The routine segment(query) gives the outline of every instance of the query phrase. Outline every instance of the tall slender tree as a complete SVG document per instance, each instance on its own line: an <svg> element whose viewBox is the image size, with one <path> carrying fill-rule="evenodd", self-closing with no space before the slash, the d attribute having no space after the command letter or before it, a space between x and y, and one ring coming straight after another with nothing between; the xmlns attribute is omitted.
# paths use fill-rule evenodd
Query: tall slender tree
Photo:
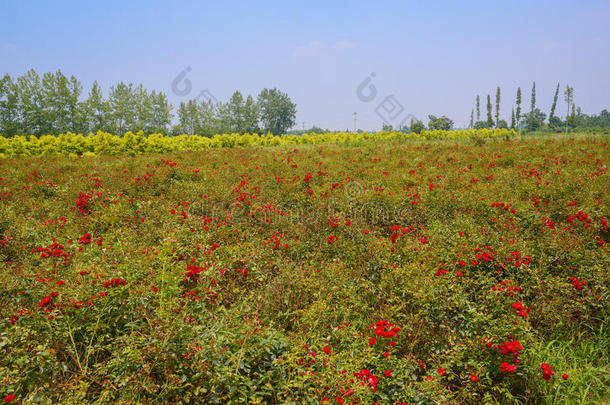
<svg viewBox="0 0 610 405"><path fill-rule="evenodd" d="M470 119L469 128L473 128L474 126L474 109L472 109L471 112Z"/></svg>
<svg viewBox="0 0 610 405"><path fill-rule="evenodd" d="M0 80L0 135L9 136L13 136L17 134L21 131L21 121L19 115L18 100L18 96L16 84L8 74L5 74Z"/></svg>
<svg viewBox="0 0 610 405"><path fill-rule="evenodd" d="M550 112L549 117L549 124L552 124L555 113L557 103L558 99L560 84L558 83L555 91L553 101Z"/></svg>
<svg viewBox="0 0 610 405"><path fill-rule="evenodd" d="M522 92L520 87L518 87L516 99L516 111L515 115L516 121L516 125L519 126L519 124L521 117Z"/></svg>
<svg viewBox="0 0 610 405"><path fill-rule="evenodd" d="M480 105L480 97L481 96L477 95L476 102L476 110L477 112L476 121L479 122L481 118Z"/></svg>
<svg viewBox="0 0 610 405"><path fill-rule="evenodd" d="M94 133L101 131L109 131L108 124L109 126L109 110L107 102L104 100L101 89L97 81L94 82L89 92L88 97L83 106L86 119L87 130Z"/></svg>
<svg viewBox="0 0 610 405"><path fill-rule="evenodd" d="M512 109L511 118L511 129L515 129L516 123L515 118L515 113L514 109Z"/></svg>
<svg viewBox="0 0 610 405"><path fill-rule="evenodd" d="M536 85L535 80L533 83L531 95L531 107L530 114L533 114L535 109L536 103Z"/></svg>
<svg viewBox="0 0 610 405"><path fill-rule="evenodd" d="M259 125L259 106L258 104L251 95L247 96L244 106L244 116L243 114L244 122L244 131L251 134L260 132Z"/></svg>
<svg viewBox="0 0 610 405"><path fill-rule="evenodd" d="M566 85L566 89L564 93L565 100L567 105L567 112L565 121L566 123L566 133L567 135L568 127L568 123L570 120L570 106L573 106L574 93L574 92L573 88L568 85ZM572 108L572 115L573 113L573 107Z"/></svg>
<svg viewBox="0 0 610 405"><path fill-rule="evenodd" d="M495 102L496 102L495 107L496 107L495 112L495 125L497 129L499 126L500 105L501 96L501 92L500 87L497 87L496 93L496 97Z"/></svg>
<svg viewBox="0 0 610 405"><path fill-rule="evenodd" d="M492 128L494 125L494 123L492 115L492 108L491 97L488 93L487 98L487 124L486 122L487 128Z"/></svg>

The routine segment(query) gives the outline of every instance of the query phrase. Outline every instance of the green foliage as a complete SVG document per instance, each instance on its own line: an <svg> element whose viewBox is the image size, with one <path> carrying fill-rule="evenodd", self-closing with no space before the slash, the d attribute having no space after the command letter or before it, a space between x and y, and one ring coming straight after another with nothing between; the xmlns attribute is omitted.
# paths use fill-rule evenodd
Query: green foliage
<svg viewBox="0 0 610 405"><path fill-rule="evenodd" d="M441 130L448 131L453 128L453 121L444 115L438 118L433 115L428 115L429 119L428 128L431 130Z"/></svg>
<svg viewBox="0 0 610 405"><path fill-rule="evenodd" d="M412 119L410 125L409 131L410 133L421 134L424 130L425 132L426 128L422 121L414 119Z"/></svg>
<svg viewBox="0 0 610 405"><path fill-rule="evenodd" d="M522 98L521 89L519 86L517 90L516 103L516 112L515 116L517 124L519 126L522 115L521 117L521 111Z"/></svg>
<svg viewBox="0 0 610 405"><path fill-rule="evenodd" d="M290 99L288 95L274 88L275 89L263 89L258 96L257 101L260 112L260 120L262 125L262 129L266 132L276 135L285 133L288 129L295 125L296 109L296 105Z"/></svg>

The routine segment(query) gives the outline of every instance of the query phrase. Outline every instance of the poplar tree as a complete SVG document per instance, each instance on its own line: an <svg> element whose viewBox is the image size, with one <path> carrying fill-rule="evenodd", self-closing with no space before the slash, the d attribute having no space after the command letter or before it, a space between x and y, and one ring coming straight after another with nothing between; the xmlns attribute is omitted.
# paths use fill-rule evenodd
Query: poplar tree
<svg viewBox="0 0 610 405"><path fill-rule="evenodd" d="M567 107L566 122L566 133L567 135L568 128L568 124L570 116L570 106L573 106L573 102L574 92L573 88L568 85L566 85L566 89L564 93L566 103L568 108ZM573 113L573 107L572 109L572 115Z"/></svg>
<svg viewBox="0 0 610 405"><path fill-rule="evenodd" d="M492 128L494 125L494 123L492 115L492 108L491 97L488 93L487 98L487 126L488 128Z"/></svg>
<svg viewBox="0 0 610 405"><path fill-rule="evenodd" d="M554 96L553 101L550 112L549 117L549 124L552 124L552 121L554 117L557 103L558 99L559 92L559 88L560 86L558 82Z"/></svg>
<svg viewBox="0 0 610 405"><path fill-rule="evenodd" d="M500 127L499 126L500 103L501 97L501 92L500 87L497 87L496 94L496 100L495 120L496 128Z"/></svg>
<svg viewBox="0 0 610 405"><path fill-rule="evenodd" d="M518 87L516 99L516 115L515 115L517 127L519 124L519 123L521 116L521 109L522 99L522 95L520 87Z"/></svg>
<svg viewBox="0 0 610 405"><path fill-rule="evenodd" d="M533 114L535 109L536 101L536 85L535 80L533 83L531 95L531 109L530 113Z"/></svg>

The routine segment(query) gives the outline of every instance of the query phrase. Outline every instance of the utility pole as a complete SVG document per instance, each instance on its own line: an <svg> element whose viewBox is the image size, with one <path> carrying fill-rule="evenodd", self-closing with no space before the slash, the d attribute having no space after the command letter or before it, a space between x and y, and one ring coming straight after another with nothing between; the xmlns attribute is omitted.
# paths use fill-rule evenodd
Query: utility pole
<svg viewBox="0 0 610 405"><path fill-rule="evenodd" d="M357 130L357 112L355 112L353 113L354 119L354 134Z"/></svg>

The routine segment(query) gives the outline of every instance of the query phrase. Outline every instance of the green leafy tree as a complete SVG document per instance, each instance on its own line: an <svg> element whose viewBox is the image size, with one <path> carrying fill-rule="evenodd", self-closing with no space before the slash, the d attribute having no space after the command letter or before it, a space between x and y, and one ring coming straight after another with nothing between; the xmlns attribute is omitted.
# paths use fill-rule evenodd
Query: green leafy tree
<svg viewBox="0 0 610 405"><path fill-rule="evenodd" d="M198 126L196 129L196 134L204 136L210 136L214 135L217 131L215 126L216 118L216 108L212 100L211 99L207 100L203 100L198 106L198 113L199 115Z"/></svg>
<svg viewBox="0 0 610 405"><path fill-rule="evenodd" d="M16 86L9 74L5 74L0 80L0 135L8 136L9 137L16 135L21 131L21 120L19 115L18 100L18 95Z"/></svg>
<svg viewBox="0 0 610 405"><path fill-rule="evenodd" d="M17 105L21 121L20 129L20 133L26 135L32 134L39 135L45 130L45 117L43 101L42 83L38 74L32 69L22 76L18 77L16 83Z"/></svg>
<svg viewBox="0 0 610 405"><path fill-rule="evenodd" d="M491 97L488 93L487 98L487 118L486 127L489 128L493 128L494 124L494 121L492 115L492 108Z"/></svg>
<svg viewBox="0 0 610 405"><path fill-rule="evenodd" d="M515 129L516 124L516 120L515 113L514 109L512 109L511 116L511 125L510 127L511 129Z"/></svg>
<svg viewBox="0 0 610 405"><path fill-rule="evenodd" d="M151 133L157 133L166 134L168 130L168 127L171 122L172 116L172 106L169 102L166 95L161 92L157 93L153 90L149 97L149 118L147 127Z"/></svg>
<svg viewBox="0 0 610 405"><path fill-rule="evenodd" d="M573 105L574 95L574 90L571 86L567 85L566 84L566 89L564 93L564 98L566 102L567 106L567 112L565 121L566 129L566 134L568 130L568 126L570 125L570 106ZM573 107L572 109L572 115L573 113Z"/></svg>
<svg viewBox="0 0 610 405"><path fill-rule="evenodd" d="M259 113L260 115L259 107L257 103L251 95L248 95L245 102L243 112L243 116L244 132L252 134L260 132L259 125Z"/></svg>
<svg viewBox="0 0 610 405"><path fill-rule="evenodd" d="M558 99L560 85L558 83L555 91L553 101L550 112L549 117L549 124L552 128L554 125L555 112Z"/></svg>
<svg viewBox="0 0 610 405"><path fill-rule="evenodd" d="M477 122L480 121L481 116L480 107L480 97L481 96L477 95L476 100L476 113L477 111L476 120Z"/></svg>
<svg viewBox="0 0 610 405"><path fill-rule="evenodd" d="M190 100L186 102L181 102L179 106L177 111L178 121L178 133L191 135L196 134L197 130L202 126L199 119L199 108L197 102L194 100Z"/></svg>
<svg viewBox="0 0 610 405"><path fill-rule="evenodd" d="M521 89L522 88L518 87L516 99L516 114L515 112L516 125L519 126L521 118L521 114L522 108L521 110L522 100L522 96Z"/></svg>
<svg viewBox="0 0 610 405"><path fill-rule="evenodd" d="M133 129L136 119L136 112L134 104L134 95L133 84L125 84L124 82L120 82L115 86L111 86L108 101L110 112L110 127L112 131L120 135L124 134L128 129Z"/></svg>
<svg viewBox="0 0 610 405"><path fill-rule="evenodd" d="M233 132L231 126L232 128L232 119L231 114L228 103L218 102L215 108L216 112L215 119L215 128L217 133L229 133Z"/></svg>
<svg viewBox="0 0 610 405"><path fill-rule="evenodd" d="M132 102L134 117L134 122L127 128L133 132L138 131L151 132L150 124L152 116L152 103L147 90L143 88L142 84L140 84L133 89L131 97L132 97Z"/></svg>
<svg viewBox="0 0 610 405"><path fill-rule="evenodd" d="M258 103L260 110L260 119L264 130L273 134L280 134L284 133L296 123L296 105L290 99L288 95L276 89L263 89L258 96Z"/></svg>
<svg viewBox="0 0 610 405"><path fill-rule="evenodd" d="M501 92L500 87L497 87L496 93L495 104L495 120L496 128L499 128L500 103L501 99Z"/></svg>
<svg viewBox="0 0 610 405"><path fill-rule="evenodd" d="M470 120L469 124L469 128L473 128L474 126L474 110L475 109L471 110Z"/></svg>
<svg viewBox="0 0 610 405"><path fill-rule="evenodd" d="M422 121L416 119L412 119L410 125L410 132L419 134L420 133L426 129L425 126Z"/></svg>
<svg viewBox="0 0 610 405"><path fill-rule="evenodd" d="M445 116L437 117L433 115L428 115L429 119L428 128L431 130L448 130L452 129L453 125L454 124L452 120Z"/></svg>
<svg viewBox="0 0 610 405"><path fill-rule="evenodd" d="M530 132L535 131L541 129L544 123L545 117L546 119L546 114L542 112L539 108L536 108L526 116L526 131Z"/></svg>
<svg viewBox="0 0 610 405"><path fill-rule="evenodd" d="M536 84L534 80L532 87L531 96L531 106L530 113L533 113L536 107Z"/></svg>
<svg viewBox="0 0 610 405"><path fill-rule="evenodd" d="M82 107L85 118L87 129L88 132L96 133L99 131L111 131L110 127L109 106L106 100L104 100L101 89L97 81L94 82Z"/></svg>
<svg viewBox="0 0 610 405"><path fill-rule="evenodd" d="M226 106L227 112L227 125L230 132L235 133L246 133L244 116L245 104L243 96L240 91L235 91Z"/></svg>

